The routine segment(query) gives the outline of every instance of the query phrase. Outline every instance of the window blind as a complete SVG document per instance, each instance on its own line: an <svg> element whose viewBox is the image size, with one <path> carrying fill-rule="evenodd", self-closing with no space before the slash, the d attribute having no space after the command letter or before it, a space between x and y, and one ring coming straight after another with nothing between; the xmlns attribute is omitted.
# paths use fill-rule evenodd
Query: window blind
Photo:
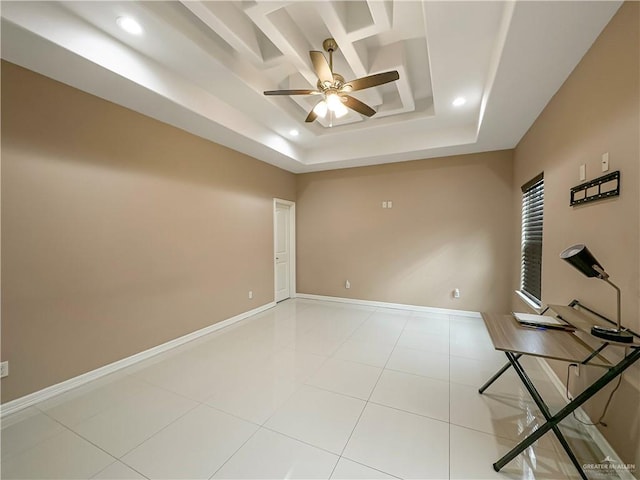
<svg viewBox="0 0 640 480"><path fill-rule="evenodd" d="M522 226L521 249L521 283L520 288L521 292L535 303L541 306L541 280L543 225L544 183L543 173L536 177L522 186L523 197L522 202Z"/></svg>

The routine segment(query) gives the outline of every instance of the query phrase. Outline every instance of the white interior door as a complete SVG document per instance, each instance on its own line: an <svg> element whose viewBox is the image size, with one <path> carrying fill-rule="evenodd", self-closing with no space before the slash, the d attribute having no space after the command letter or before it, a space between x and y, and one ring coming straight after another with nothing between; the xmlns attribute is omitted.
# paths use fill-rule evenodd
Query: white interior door
<svg viewBox="0 0 640 480"><path fill-rule="evenodd" d="M290 206L276 202L275 215L275 296L277 302L290 298L291 294L291 243Z"/></svg>

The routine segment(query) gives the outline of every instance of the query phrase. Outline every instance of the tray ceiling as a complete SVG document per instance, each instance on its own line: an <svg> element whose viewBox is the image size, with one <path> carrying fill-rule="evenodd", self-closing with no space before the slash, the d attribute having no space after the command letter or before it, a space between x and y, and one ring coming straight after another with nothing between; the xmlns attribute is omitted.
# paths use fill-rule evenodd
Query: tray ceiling
<svg viewBox="0 0 640 480"><path fill-rule="evenodd" d="M289 2L232 1L136 2L130 1L2 2L2 58L139 112L293 172L303 172L407 160L514 147L617 10L622 2L457 2L354 0L347 1ZM317 97L264 97L263 90L315 88L317 80L309 58L309 50L321 50L324 38L335 38L340 48L334 56L334 69L348 80L389 70L399 71L399 81L352 94L378 111L369 119L352 111L342 119L303 122ZM132 17L144 30L137 36L126 32L116 24L117 17ZM459 96L465 99L463 106L452 104Z"/></svg>

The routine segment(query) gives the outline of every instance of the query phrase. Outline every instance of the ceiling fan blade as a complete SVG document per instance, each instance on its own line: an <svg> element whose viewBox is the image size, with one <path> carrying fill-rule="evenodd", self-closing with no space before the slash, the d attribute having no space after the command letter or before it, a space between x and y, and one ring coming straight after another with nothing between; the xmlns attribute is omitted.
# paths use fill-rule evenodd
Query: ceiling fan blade
<svg viewBox="0 0 640 480"><path fill-rule="evenodd" d="M348 95L341 95L344 100L344 104L348 107L368 117L372 116L377 112L364 103L357 99Z"/></svg>
<svg viewBox="0 0 640 480"><path fill-rule="evenodd" d="M333 83L333 74L329 65L323 53L319 51L310 51L310 56L313 66L315 72L319 79L321 83L330 82L328 83Z"/></svg>
<svg viewBox="0 0 640 480"><path fill-rule="evenodd" d="M399 75L397 71L390 71L382 73L376 74L356 79L345 83L343 87L344 91L355 91L370 88L394 81L399 80Z"/></svg>
<svg viewBox="0 0 640 480"><path fill-rule="evenodd" d="M317 116L317 115L312 108L305 120L306 123L310 123L316 120Z"/></svg>
<svg viewBox="0 0 640 480"><path fill-rule="evenodd" d="M293 90L281 90L263 91L264 95L310 95L319 94L322 93L316 90L302 89L295 89Z"/></svg>
<svg viewBox="0 0 640 480"><path fill-rule="evenodd" d="M326 100L322 99L320 101L316 103L313 108L309 113L306 119L305 120L306 123L309 123L315 121L318 116L317 109L317 107L325 101ZM325 113L320 113L323 118L326 114L326 104L325 107Z"/></svg>

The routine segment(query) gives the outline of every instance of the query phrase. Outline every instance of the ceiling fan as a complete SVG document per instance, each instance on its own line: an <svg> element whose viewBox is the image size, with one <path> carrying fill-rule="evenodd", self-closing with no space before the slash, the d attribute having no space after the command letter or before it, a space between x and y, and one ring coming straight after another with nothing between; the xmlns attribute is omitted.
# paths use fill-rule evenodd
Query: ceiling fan
<svg viewBox="0 0 640 480"><path fill-rule="evenodd" d="M337 73L333 72L333 52L339 49L334 39L330 38L323 42L323 49L329 53L329 62L321 51L309 51L315 73L318 77L317 90L304 89L290 90L279 90L265 91L263 95L322 95L322 98L309 113L304 122L313 122L318 117L324 118L328 112L339 118L347 114L349 108L368 117L372 116L377 112L365 103L347 94L352 92L385 84L399 79L398 71L390 71L372 75L345 82L344 77Z"/></svg>

